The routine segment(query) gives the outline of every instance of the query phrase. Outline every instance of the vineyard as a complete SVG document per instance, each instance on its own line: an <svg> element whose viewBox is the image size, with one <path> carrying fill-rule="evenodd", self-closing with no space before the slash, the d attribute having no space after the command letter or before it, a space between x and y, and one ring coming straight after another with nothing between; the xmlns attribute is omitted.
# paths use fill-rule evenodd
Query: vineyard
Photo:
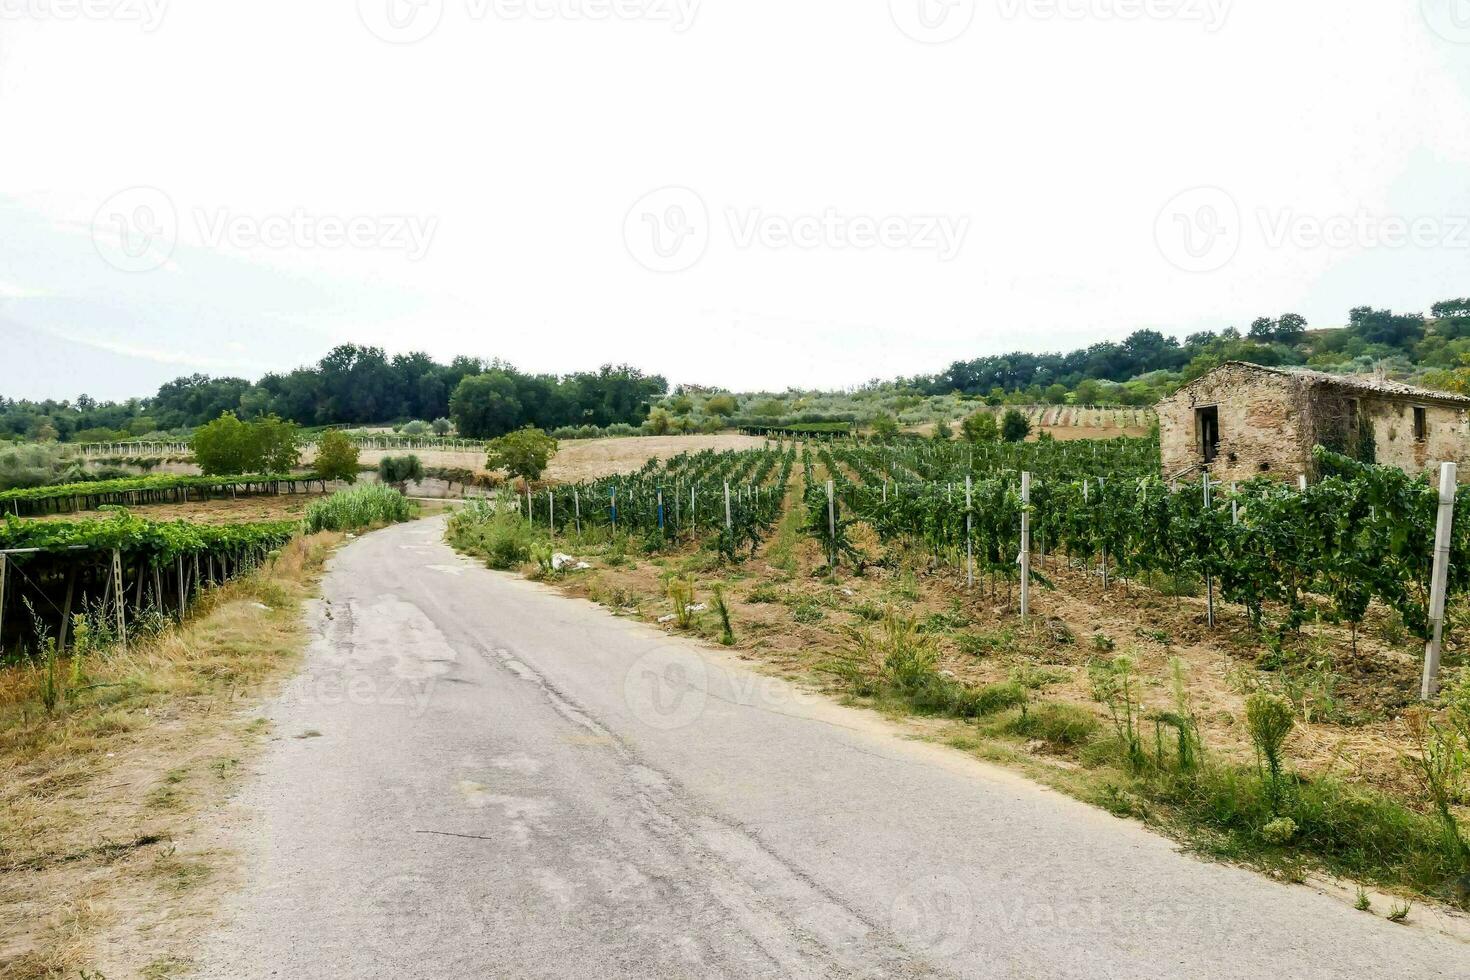
<svg viewBox="0 0 1470 980"><path fill-rule="evenodd" d="M779 519L796 456L795 447L769 447L764 450L684 453L663 464L654 459L634 474L550 488L523 498L531 524L539 524L558 534L579 534L587 528L606 528L649 539L655 546L715 534L720 551L733 559L741 550L754 551L769 528Z"/></svg>
<svg viewBox="0 0 1470 980"><path fill-rule="evenodd" d="M179 503L225 497L295 493L317 483L325 493L325 482L315 474L258 474L238 476L172 476L138 477L0 491L0 515L29 516L92 510L102 506L138 506L157 503Z"/></svg>
<svg viewBox="0 0 1470 980"><path fill-rule="evenodd" d="M1396 469L1365 466L1319 449L1317 481L1300 487L1262 479L1236 485L1172 483L1160 476L1155 439L973 444L926 441L873 444L848 440L770 445L763 450L682 454L662 464L654 460L635 474L529 492L516 504L533 525L563 536L606 528L642 538L649 549L710 537L728 560L749 556L782 515L793 473L799 460L806 528L819 543L829 568L889 560L859 547L859 524L887 548L926 554L931 567L951 569L973 588L1052 587L1046 562L1059 560L1096 576L1104 588L1192 577L1203 585L1213 625L1216 602L1235 604L1269 645L1277 646L1315 620L1350 629L1354 644L1372 606L1395 613L1409 632L1428 643L1435 636L1434 593L1436 526L1442 503L1435 488ZM1470 589L1470 492L1457 492L1444 588L1448 601Z"/></svg>
<svg viewBox="0 0 1470 980"><path fill-rule="evenodd" d="M1094 569L1104 582L1150 575L1194 574L1223 600L1243 606L1252 625L1277 642L1315 617L1350 627L1355 637L1373 601L1397 613L1409 630L1427 642L1433 637L1431 605L1439 495L1436 489L1393 468L1367 466L1318 450L1319 481L1301 488L1263 479L1229 487L1198 482L1175 487L1162 480L1146 447L1121 439L1105 449L1063 443L997 447L972 455L968 448L818 448L816 456L834 486L831 515L826 491L808 463L806 495L810 529L833 564L855 553L846 531L854 523L868 524L883 542L922 547L934 561L995 582L1019 580L1024 517L1031 545L1043 559L1051 551ZM1470 588L1470 487L1456 493L1455 519L1450 529L1446 595L1453 598ZM1023 502L1021 470L1032 475ZM1047 584L1039 568L1031 568L1031 581Z"/></svg>
<svg viewBox="0 0 1470 980"><path fill-rule="evenodd" d="M182 522L153 522L121 512L106 520L21 521L12 517L0 525L0 650L40 647L43 636L55 638L64 650L76 615L83 615L90 628L107 632L106 640L126 644L130 622L180 617L202 588L224 582L255 566L299 530L298 522L209 526Z"/></svg>

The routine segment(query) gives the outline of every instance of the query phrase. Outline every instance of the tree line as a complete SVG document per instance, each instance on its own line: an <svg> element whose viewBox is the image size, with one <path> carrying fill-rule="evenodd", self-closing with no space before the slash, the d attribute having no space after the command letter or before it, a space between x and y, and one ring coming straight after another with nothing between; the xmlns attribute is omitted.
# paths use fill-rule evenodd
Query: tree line
<svg viewBox="0 0 1470 980"><path fill-rule="evenodd" d="M347 344L336 347L316 364L289 372L267 374L258 381L196 374L165 383L153 397L103 403L84 394L73 401L22 401L0 398L0 438L54 439L77 442L110 440L191 429L230 413L243 421L276 417L308 427L332 425L376 425L411 419L454 418L462 436L487 439L531 424L545 429L578 425L640 424L647 416L650 403L667 393L667 380L626 365L605 365L596 371L561 375L524 373L501 361L458 356L445 365L420 352L388 356L382 348Z"/></svg>
<svg viewBox="0 0 1470 980"><path fill-rule="evenodd" d="M1311 330L1306 319L1295 312L1256 318L1245 331L1236 327L1192 333L1181 340L1147 328L1136 331L1120 342L1103 342L1065 353L1014 352L955 362L942 372L905 379L904 383L927 395L957 393L998 397L1023 391L1034 401L1085 403L1121 400L1125 404L1151 404L1167 388L1200 375L1226 360L1245 360L1268 365L1307 365L1328 370L1360 370L1381 362L1406 373L1418 369L1444 370L1458 367L1470 357L1470 298L1457 298L1434 303L1428 315L1362 306L1350 310L1346 327ZM1121 392L1108 390L1111 386L1156 376L1159 384L1138 383Z"/></svg>

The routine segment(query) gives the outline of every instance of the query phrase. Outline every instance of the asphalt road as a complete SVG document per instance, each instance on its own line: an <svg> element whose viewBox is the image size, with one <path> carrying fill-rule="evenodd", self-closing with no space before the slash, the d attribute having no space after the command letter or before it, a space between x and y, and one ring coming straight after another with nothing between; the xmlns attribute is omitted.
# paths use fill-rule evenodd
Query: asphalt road
<svg viewBox="0 0 1470 980"><path fill-rule="evenodd" d="M898 737L883 721L746 670L736 661L460 558L441 542L441 518L391 528L356 540L334 559L314 621L316 634L304 672L269 709L279 737L239 801L230 844L244 853L243 885L226 899L220 927L198 950L206 977L1018 977L1464 977L1470 974L1470 947L1425 930L1395 926L1312 891L1191 858L1146 831L946 749Z"/></svg>

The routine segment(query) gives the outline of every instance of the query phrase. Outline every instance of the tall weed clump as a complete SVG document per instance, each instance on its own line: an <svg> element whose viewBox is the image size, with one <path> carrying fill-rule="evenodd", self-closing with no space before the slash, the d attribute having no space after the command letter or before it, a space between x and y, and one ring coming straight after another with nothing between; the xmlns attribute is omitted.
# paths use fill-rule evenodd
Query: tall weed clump
<svg viewBox="0 0 1470 980"><path fill-rule="evenodd" d="M326 499L313 502L307 509L306 520L308 532L333 531L352 531L411 520L415 511L414 505L399 491L381 484L362 484L338 491Z"/></svg>
<svg viewBox="0 0 1470 980"><path fill-rule="evenodd" d="M516 507L513 494L502 493L496 501L475 500L452 515L448 521L447 538L456 549L484 558L488 567L501 570L516 569L543 556L548 569L552 553L541 535L527 522Z"/></svg>

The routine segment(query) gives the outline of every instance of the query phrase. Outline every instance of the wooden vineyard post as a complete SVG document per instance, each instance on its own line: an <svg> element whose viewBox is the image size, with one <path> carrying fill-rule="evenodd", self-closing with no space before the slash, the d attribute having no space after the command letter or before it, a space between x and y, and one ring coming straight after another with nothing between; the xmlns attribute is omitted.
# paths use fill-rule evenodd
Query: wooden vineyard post
<svg viewBox="0 0 1470 980"><path fill-rule="evenodd" d="M1029 619L1030 539L1030 516L1031 474L1028 470L1021 473L1021 548L1019 557L1020 571L1020 612L1023 625Z"/></svg>
<svg viewBox="0 0 1470 980"><path fill-rule="evenodd" d="M1421 696L1423 700L1431 700L1437 693L1445 605L1456 487L1456 463L1448 462L1441 465L1438 516L1436 530L1429 616L1430 637L1426 649Z"/></svg>
<svg viewBox="0 0 1470 980"><path fill-rule="evenodd" d="M114 582L114 596L115 614L120 648L125 655L127 651L127 644L126 623L125 619L121 557L119 549L114 549L112 555L112 575Z"/></svg>
<svg viewBox="0 0 1470 980"><path fill-rule="evenodd" d="M1207 623L1210 628L1215 626L1214 605L1214 595L1212 573L1206 568L1207 598ZM1209 473L1204 472L1202 482L1203 501L1207 517L1211 504L1211 487Z"/></svg>
<svg viewBox="0 0 1470 980"><path fill-rule="evenodd" d="M966 533L966 549L967 589L974 589L974 573L972 527L972 477L967 472L966 479L966 517L965 521Z"/></svg>

